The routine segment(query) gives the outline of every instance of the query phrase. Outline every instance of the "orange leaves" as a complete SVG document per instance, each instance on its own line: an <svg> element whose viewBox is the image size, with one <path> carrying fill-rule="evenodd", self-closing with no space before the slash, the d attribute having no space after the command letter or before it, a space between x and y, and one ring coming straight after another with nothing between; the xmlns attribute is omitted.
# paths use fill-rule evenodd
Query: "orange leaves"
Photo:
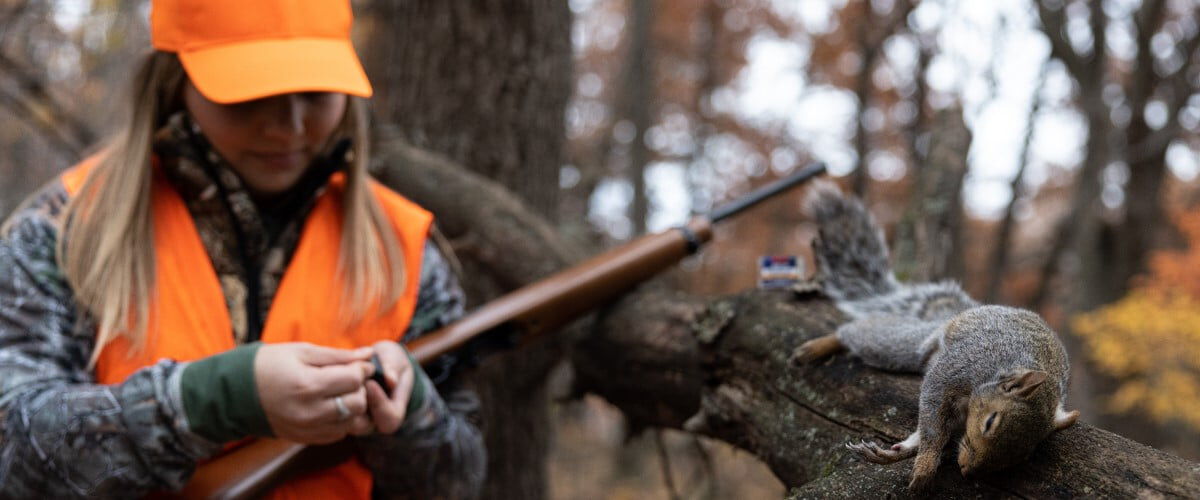
<svg viewBox="0 0 1200 500"><path fill-rule="evenodd" d="M1142 285L1151 288L1184 290L1196 297L1200 297L1200 211L1174 217L1175 224L1188 242L1190 248L1183 251L1164 251L1152 255L1149 262L1151 274L1143 279Z"/></svg>
<svg viewBox="0 0 1200 500"><path fill-rule="evenodd" d="M1117 412L1139 411L1159 421L1179 421L1200 430L1200 211L1176 217L1176 223L1190 245L1182 251L1159 251L1150 258L1150 274L1141 278L1133 290L1121 300L1093 312L1077 316L1071 324L1082 339L1089 357L1100 370L1123 381L1108 402L1109 410Z"/></svg>

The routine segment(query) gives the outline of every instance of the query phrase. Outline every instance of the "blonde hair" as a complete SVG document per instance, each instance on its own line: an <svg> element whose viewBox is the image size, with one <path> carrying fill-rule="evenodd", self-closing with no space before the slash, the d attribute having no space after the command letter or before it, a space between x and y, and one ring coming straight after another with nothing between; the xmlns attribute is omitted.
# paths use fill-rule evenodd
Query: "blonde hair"
<svg viewBox="0 0 1200 500"><path fill-rule="evenodd" d="M125 337L137 350L145 346L156 273L151 204L152 167L151 150L154 132L182 107L181 90L187 76L175 53L155 52L146 57L134 80L131 113L125 125L104 147L101 159L63 212L63 233L58 242L58 262L80 305L96 320L97 335L90 363L94 365L104 347L117 338ZM391 223L371 192L367 168L369 153L366 113L362 99L350 98L345 115L332 137L348 136L354 141L353 157L346 169L346 182L341 196L343 224L338 268L344 284L343 295L354 308L341 313L349 325L373 313L382 313L393 307L405 290L406 280L403 252Z"/></svg>

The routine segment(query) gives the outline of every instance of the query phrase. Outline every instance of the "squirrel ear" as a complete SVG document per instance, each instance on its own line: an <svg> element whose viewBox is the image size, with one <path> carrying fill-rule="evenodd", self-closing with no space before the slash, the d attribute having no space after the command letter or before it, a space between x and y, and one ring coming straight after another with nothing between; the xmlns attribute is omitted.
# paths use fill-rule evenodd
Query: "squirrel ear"
<svg viewBox="0 0 1200 500"><path fill-rule="evenodd" d="M1048 375L1045 371L1022 370L1004 379L1001 383L1001 388L1004 392L1017 397L1025 398L1032 394L1033 391L1048 379Z"/></svg>

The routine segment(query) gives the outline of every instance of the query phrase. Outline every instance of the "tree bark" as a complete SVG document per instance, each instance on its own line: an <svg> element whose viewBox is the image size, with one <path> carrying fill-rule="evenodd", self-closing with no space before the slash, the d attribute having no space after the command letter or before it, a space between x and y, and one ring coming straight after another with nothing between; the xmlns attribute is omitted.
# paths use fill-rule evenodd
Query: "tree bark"
<svg viewBox="0 0 1200 500"><path fill-rule="evenodd" d="M364 60L377 92L372 105L378 122L396 125L401 135L415 146L442 153L470 169L505 184L541 213L551 217L557 208L558 178L565 144L564 110L572 86L570 7L563 2L550 0L447 2L432 0L410 0L374 4L366 21L371 40L364 51Z"/></svg>
<svg viewBox="0 0 1200 500"><path fill-rule="evenodd" d="M950 108L939 112L934 116L930 145L925 165L918 171L909 204L898 231L895 265L896 274L915 281L928 281L947 278L963 279L964 265L961 254L964 219L961 194L968 167L967 156L972 138L963 120L961 109Z"/></svg>
<svg viewBox="0 0 1200 500"><path fill-rule="evenodd" d="M375 4L366 19L371 42L363 53L377 93L373 102L376 120L389 125L389 133L409 143L439 154L504 186L528 204L528 209L514 200L491 206L498 211L481 211L486 193L470 190L455 191L455 200L439 197L449 187L447 177L433 174L423 179L401 178L411 166L386 151L383 160L392 167L394 186L436 214L445 234L460 247L468 302L475 306L566 264L568 253L540 252L551 257L528 261L518 258L517 248L538 244L553 233L548 227L558 209L558 175L564 159L565 136L564 111L571 87L571 13L566 2L547 0L445 2L438 0L413 0ZM489 357L470 378L481 399L482 426L489 455L484 498L544 498L548 482L545 460L552 430L546 387L548 375L561 359L563 341L541 343L537 348ZM525 228L532 212L541 216L536 229ZM475 230L478 225L510 228L509 232Z"/></svg>

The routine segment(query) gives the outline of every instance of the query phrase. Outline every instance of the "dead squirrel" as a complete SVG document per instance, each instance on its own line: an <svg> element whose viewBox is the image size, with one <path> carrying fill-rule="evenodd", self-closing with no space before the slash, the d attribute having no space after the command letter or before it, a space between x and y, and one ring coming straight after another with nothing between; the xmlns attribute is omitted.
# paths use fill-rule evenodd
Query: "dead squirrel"
<svg viewBox="0 0 1200 500"><path fill-rule="evenodd" d="M962 473L1003 468L1024 460L1045 437L1076 422L1079 412L1063 410L1069 372L1065 350L1053 330L1035 313L1011 307L981 305L972 299L954 282L903 284L896 281L888 264L887 248L881 231L859 200L846 197L830 182L816 183L806 196L804 211L818 225L819 235L813 244L821 290L853 319L833 333L804 343L793 354L794 363L812 362L847 349L873 368L924 373L919 399L918 428L906 440L888 447L870 441L846 445L868 461L885 464L917 456L908 488L918 490L927 486L939 465L943 450L953 436L960 436L957 460Z"/></svg>

